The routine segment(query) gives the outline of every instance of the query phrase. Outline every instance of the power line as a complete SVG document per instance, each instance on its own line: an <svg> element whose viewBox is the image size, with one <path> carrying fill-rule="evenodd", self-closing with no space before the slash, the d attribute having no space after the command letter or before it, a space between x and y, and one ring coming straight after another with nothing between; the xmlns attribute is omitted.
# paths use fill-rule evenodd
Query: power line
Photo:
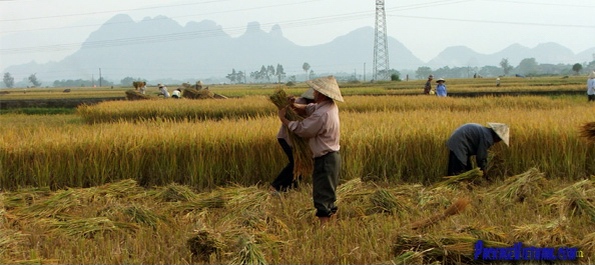
<svg viewBox="0 0 595 265"><path fill-rule="evenodd" d="M595 25L582 25L560 24L547 24L543 23L521 22L499 21L478 20L462 19L449 18L439 17L425 17L419 16L397 15L387 15L393 17L413 18L418 19L438 20L449 21L464 22L483 23L502 24L525 25L534 26L557 27L561 27L584 28L595 28Z"/></svg>
<svg viewBox="0 0 595 265"><path fill-rule="evenodd" d="M150 7L139 8L127 9L118 10L102 11L96 12L80 13L68 14L48 16L34 17L25 18L11 19L0 19L0 22L7 22L31 20L43 19L52 18L62 18L66 17L85 16L98 14L125 12L142 10L155 9L159 9L163 8L183 6L196 5L212 3L217 3L227 1L233 1L231 0L213 0L199 3L191 3L171 5L166 5Z"/></svg>

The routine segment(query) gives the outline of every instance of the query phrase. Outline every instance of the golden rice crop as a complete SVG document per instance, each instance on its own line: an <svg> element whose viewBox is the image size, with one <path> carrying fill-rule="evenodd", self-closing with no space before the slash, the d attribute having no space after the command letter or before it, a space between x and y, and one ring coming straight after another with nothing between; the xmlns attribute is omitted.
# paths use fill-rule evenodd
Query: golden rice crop
<svg viewBox="0 0 595 265"><path fill-rule="evenodd" d="M279 126L278 118L269 115L258 118L193 121L161 121L100 123L89 125L77 123L71 115L68 121L59 121L49 117L45 125L43 119L31 118L36 122L30 124L22 122L27 117L19 115L1 115L0 119L15 124L15 128L5 130L0 137L0 184L5 188L36 186L57 188L101 185L109 181L132 179L143 185L166 185L173 182L190 185L197 190L235 183L251 184L271 181L286 160L274 139ZM511 147L498 144L490 149L498 165L491 168L490 174L496 178L519 174L538 164L542 173L560 178L576 179L595 171L595 165L589 162L595 151L583 142L575 127L591 119L588 113L589 105L560 100L553 109L530 110L498 108L488 110L481 108L471 112L424 110L367 112L341 111L342 130L341 149L343 164L341 175L346 180L360 177L394 182L403 181L437 183L446 171L448 152L444 143L452 131L462 123L471 122L483 123L497 121L511 125ZM419 101L417 105L434 104L438 110L451 102ZM274 107L269 103L262 106ZM450 99L455 104L458 99Z"/></svg>

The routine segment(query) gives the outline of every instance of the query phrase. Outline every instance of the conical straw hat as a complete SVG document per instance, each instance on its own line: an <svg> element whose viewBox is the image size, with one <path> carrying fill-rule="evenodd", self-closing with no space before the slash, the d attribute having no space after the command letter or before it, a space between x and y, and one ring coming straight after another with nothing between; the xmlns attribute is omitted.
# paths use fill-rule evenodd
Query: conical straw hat
<svg viewBox="0 0 595 265"><path fill-rule="evenodd" d="M305 81L309 86L315 90L328 97L341 102L345 102L341 94L340 89L336 80L334 76L326 76L328 77L323 77L311 80Z"/></svg>
<svg viewBox="0 0 595 265"><path fill-rule="evenodd" d="M588 78L591 79L595 78L595 71L593 71L589 74Z"/></svg>
<svg viewBox="0 0 595 265"><path fill-rule="evenodd" d="M488 123L488 127L492 128L495 132L502 140L508 147L509 145L509 126L505 124L501 123Z"/></svg>

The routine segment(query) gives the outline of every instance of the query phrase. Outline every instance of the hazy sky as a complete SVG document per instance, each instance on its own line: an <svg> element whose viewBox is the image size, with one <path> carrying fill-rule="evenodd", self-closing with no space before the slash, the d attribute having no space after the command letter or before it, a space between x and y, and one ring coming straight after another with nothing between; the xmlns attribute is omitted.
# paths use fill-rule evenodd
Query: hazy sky
<svg viewBox="0 0 595 265"><path fill-rule="evenodd" d="M183 25L190 21L213 20L232 36L236 37L244 33L247 23L254 21L260 22L262 29L268 32L274 24L279 24L285 37L299 45L309 46L328 42L357 28L375 25L376 0L178 0L174 1L152 0L0 0L0 37L28 34L46 35L43 40L36 43L11 43L4 38L0 46L0 69L7 67L7 63L36 61L41 64L51 60L59 60L75 51L90 33L98 29L105 21L118 14L128 14L136 21L160 15L169 17ZM552 0L458 0L446 1L424 0L385 0L385 10L388 35L397 39L423 61L428 61L449 46L464 45L478 52L488 54L497 52L515 43L531 48L541 43L556 42L578 53L595 46L595 0L556 1ZM15 53L7 52L9 48L42 47L51 45L52 49L43 49L43 52Z"/></svg>

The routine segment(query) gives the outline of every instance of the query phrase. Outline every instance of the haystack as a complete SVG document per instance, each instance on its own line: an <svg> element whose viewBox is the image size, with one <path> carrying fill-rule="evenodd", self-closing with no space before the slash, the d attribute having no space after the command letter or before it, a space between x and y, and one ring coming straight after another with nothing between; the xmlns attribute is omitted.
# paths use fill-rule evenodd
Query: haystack
<svg viewBox="0 0 595 265"><path fill-rule="evenodd" d="M146 95L134 90L127 90L126 92L125 90L127 100L143 100L150 99L150 96Z"/></svg>
<svg viewBox="0 0 595 265"><path fill-rule="evenodd" d="M183 98L196 99L207 99L214 98L214 93L207 89L200 89L200 90L193 88L184 88L182 95Z"/></svg>
<svg viewBox="0 0 595 265"><path fill-rule="evenodd" d="M306 139L300 137L288 129L288 135L293 145L292 151L294 159L294 176L310 176L313 171L313 164L312 153L309 147ZM286 93L283 89L278 89L274 94L270 96L270 100L276 105L279 110L288 106L289 106L290 102ZM300 121L305 118L299 115L291 108L287 108L286 118L291 121Z"/></svg>

